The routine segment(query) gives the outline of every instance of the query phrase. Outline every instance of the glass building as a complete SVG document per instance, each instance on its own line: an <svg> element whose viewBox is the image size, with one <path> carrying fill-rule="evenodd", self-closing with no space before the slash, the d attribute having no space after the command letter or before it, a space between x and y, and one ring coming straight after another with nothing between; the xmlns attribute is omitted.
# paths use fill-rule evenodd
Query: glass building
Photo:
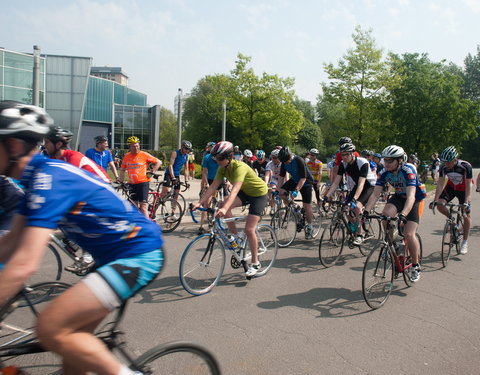
<svg viewBox="0 0 480 375"><path fill-rule="evenodd" d="M86 57L51 55L46 54L40 58L40 82L39 103L52 117L57 125L70 130L75 134L70 147L83 152L94 146L94 136L106 135L112 148L126 148L125 141L128 136L135 135L141 139L141 149L158 149L158 142L160 118L160 106L148 107L146 95L116 82L91 75L92 58ZM33 54L21 53L0 49L0 100L17 100L28 104L32 104L33 82Z"/></svg>

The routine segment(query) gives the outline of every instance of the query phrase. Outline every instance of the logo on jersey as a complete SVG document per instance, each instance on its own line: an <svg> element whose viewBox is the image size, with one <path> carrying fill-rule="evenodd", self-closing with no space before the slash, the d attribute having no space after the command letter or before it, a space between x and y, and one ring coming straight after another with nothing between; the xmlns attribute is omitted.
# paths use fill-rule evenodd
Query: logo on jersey
<svg viewBox="0 0 480 375"><path fill-rule="evenodd" d="M36 190L51 190L52 184L52 176L48 174L44 173L38 173L34 176L33 189Z"/></svg>
<svg viewBox="0 0 480 375"><path fill-rule="evenodd" d="M34 210L36 210L40 208L43 203L45 203L45 197L35 194L30 194L28 200L28 205L29 209Z"/></svg>
<svg viewBox="0 0 480 375"><path fill-rule="evenodd" d="M410 173L407 175L407 179L410 180L414 180L416 176L415 175L414 173Z"/></svg>

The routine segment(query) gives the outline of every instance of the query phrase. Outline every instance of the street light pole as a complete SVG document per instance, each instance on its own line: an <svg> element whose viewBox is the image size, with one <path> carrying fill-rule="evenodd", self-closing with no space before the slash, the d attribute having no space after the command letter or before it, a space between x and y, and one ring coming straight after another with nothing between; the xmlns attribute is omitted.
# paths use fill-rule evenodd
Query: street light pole
<svg viewBox="0 0 480 375"><path fill-rule="evenodd" d="M34 65L33 68L33 75L32 96L32 104L36 106L39 106L39 100L40 66L40 47L34 44L33 49L34 49L33 58Z"/></svg>
<svg viewBox="0 0 480 375"><path fill-rule="evenodd" d="M177 118L178 122L177 133L178 145L178 149L182 148L181 147L182 127L182 90L180 87L178 90L178 113Z"/></svg>
<svg viewBox="0 0 480 375"><path fill-rule="evenodd" d="M222 106L223 111L222 126L222 141L225 141L226 139L226 100L224 99Z"/></svg>

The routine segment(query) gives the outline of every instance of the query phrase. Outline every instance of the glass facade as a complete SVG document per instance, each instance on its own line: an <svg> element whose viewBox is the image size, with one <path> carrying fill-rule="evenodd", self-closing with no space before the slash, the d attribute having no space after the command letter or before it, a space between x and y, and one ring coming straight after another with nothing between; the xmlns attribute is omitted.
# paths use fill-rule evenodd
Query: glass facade
<svg viewBox="0 0 480 375"><path fill-rule="evenodd" d="M141 141L140 145L141 149L152 149L153 142L152 135L155 134L155 130L152 124L151 108L145 106L115 105L114 108L114 128L113 147L117 149L127 149L128 147L126 143L127 138L131 136L137 136Z"/></svg>
<svg viewBox="0 0 480 375"><path fill-rule="evenodd" d="M14 100L29 104L32 104L33 90L33 73L34 59L32 54L24 54L16 52L0 49L0 100ZM39 94L39 102L40 106L44 107L45 89L45 58L40 57L40 71Z"/></svg>

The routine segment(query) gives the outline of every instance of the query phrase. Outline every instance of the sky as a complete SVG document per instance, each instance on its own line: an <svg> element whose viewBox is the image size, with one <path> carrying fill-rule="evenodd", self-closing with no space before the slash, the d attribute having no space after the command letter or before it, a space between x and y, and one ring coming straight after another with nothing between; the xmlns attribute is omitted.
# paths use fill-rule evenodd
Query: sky
<svg viewBox="0 0 480 375"><path fill-rule="evenodd" d="M82 56L93 57L93 66L120 66L129 75L129 87L148 95L148 105L158 104L172 110L179 87L187 94L205 75L228 74L234 67L239 52L252 58L251 66L257 75L265 73L295 78L295 91L299 98L316 103L316 98L321 92L321 82L329 82L323 68L324 63L336 63L354 46L352 36L357 25L371 30L377 46L387 52L402 53L427 53L431 60L437 62L443 60L463 66L463 61L468 54L476 55L480 39L480 0L265 0L70 0L23 0L3 2L0 17L0 46L9 50L32 53L34 45L39 45L43 54Z"/></svg>

